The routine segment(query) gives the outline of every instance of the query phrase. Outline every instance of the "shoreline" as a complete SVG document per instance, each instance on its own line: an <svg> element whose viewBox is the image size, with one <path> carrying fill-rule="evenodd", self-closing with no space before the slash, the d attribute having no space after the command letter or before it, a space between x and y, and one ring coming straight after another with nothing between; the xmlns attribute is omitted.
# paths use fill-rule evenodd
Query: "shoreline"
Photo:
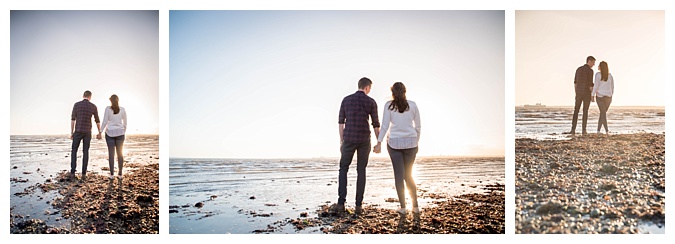
<svg viewBox="0 0 675 244"><path fill-rule="evenodd" d="M497 183L482 188L488 192L464 194L453 197L443 197L444 193L433 193L420 195L420 198L431 198L436 199L431 206L421 208L419 219L414 217L409 208L406 219L402 219L394 209L383 208L376 204L365 204L361 214L356 214L353 208L346 208L344 213L333 213L334 204L330 205L326 204L321 205L311 214L307 212L300 213L299 218L287 218L269 225L265 228L251 231L256 234L274 234L278 230L286 226L291 226L296 232L312 228L318 233L329 234L505 234L505 185Z"/></svg>
<svg viewBox="0 0 675 244"><path fill-rule="evenodd" d="M27 187L35 190L26 194L45 194L56 192L56 198L43 200L57 211L44 214L49 216L57 215L56 221L65 221L69 227L59 227L47 225L44 220L14 213L10 210L10 234L33 234L104 233L138 233L155 234L159 233L159 163L153 163L149 164L126 164L130 171L124 174L122 179L117 178L110 180L107 175L94 172L88 173L86 182L82 182L78 179L70 179L69 172L61 171L55 177L47 179L44 183L37 183Z"/></svg>
<svg viewBox="0 0 675 244"><path fill-rule="evenodd" d="M516 139L515 152L515 173L516 213L515 226L516 233L638 233L665 232L665 134L644 133L620 134L575 136L568 140L556 140ZM658 228L648 230L647 225L654 225Z"/></svg>

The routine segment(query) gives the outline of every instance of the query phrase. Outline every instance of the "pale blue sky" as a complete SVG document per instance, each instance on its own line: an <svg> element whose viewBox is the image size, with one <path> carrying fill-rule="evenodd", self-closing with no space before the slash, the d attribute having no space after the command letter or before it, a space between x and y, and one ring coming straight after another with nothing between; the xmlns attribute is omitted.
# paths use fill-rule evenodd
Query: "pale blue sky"
<svg viewBox="0 0 675 244"><path fill-rule="evenodd" d="M573 11L558 10L554 11L515 11L516 43L515 57L516 77L515 84L516 90L515 105L542 103L548 105L574 106L574 88L573 84L575 69L584 64L587 56L593 56L597 59L593 69L596 73L600 61L606 61L615 83L615 91L611 106L665 106L665 11L590 11Z"/></svg>
<svg viewBox="0 0 675 244"><path fill-rule="evenodd" d="M93 93L92 102L97 105L102 120L104 107L111 105L108 99L112 94L119 95L120 106L125 107L129 120L127 134L159 134L159 26L158 11L12 11L10 23L11 27L11 59L10 64L11 116L11 134L68 134L70 129L70 117L73 104L81 100L84 91L89 90Z"/></svg>
<svg viewBox="0 0 675 244"><path fill-rule="evenodd" d="M380 118L383 105L392 96L389 87L396 81L402 81L408 88L408 99L416 101L420 109L423 131L419 155L504 155L504 11L170 11L170 156L175 157L247 157L254 158L339 156L338 111L342 98L356 91L358 79L365 76L374 80L371 95L378 103Z"/></svg>

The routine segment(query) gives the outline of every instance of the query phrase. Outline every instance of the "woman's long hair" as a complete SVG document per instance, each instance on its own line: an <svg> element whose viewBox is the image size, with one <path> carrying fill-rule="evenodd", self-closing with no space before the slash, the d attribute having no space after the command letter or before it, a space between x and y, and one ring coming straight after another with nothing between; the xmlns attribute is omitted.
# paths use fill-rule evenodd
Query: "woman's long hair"
<svg viewBox="0 0 675 244"><path fill-rule="evenodd" d="M118 114L120 109L119 104L119 99L117 95L113 94L109 99L111 102L111 107L114 113L114 114Z"/></svg>
<svg viewBox="0 0 675 244"><path fill-rule="evenodd" d="M391 88L392 93L392 97L393 99L389 106L389 110L394 110L392 111L398 110L401 114L409 109L409 105L407 101L405 93L406 93L406 89L403 83L399 82L395 82Z"/></svg>
<svg viewBox="0 0 675 244"><path fill-rule="evenodd" d="M606 81L608 80L609 72L607 63L605 61L601 61L598 67L601 73L601 79L602 81Z"/></svg>

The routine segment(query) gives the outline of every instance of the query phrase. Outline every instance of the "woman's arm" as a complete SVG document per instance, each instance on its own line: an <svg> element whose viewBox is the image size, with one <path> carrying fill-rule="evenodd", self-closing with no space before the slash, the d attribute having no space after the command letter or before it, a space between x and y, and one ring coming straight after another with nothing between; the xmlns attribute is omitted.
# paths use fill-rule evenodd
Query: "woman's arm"
<svg viewBox="0 0 675 244"><path fill-rule="evenodd" d="M127 125L127 117L126 110L123 108L121 108L122 118L123 122L124 132L126 135Z"/></svg>
<svg viewBox="0 0 675 244"><path fill-rule="evenodd" d="M108 109L111 107L106 107L104 111L104 114L102 123L100 128L100 132L105 132L106 130L106 128L109 123L109 122L110 117L109 112L111 109Z"/></svg>
<svg viewBox="0 0 675 244"><path fill-rule="evenodd" d="M383 140L388 131L390 125L391 115L391 110L388 109L390 102L386 102L383 111L383 115L380 132L378 136L378 144L380 144Z"/></svg>
<svg viewBox="0 0 675 244"><path fill-rule="evenodd" d="M415 129L417 133L417 139L419 143L419 141L421 134L421 122L419 110L416 104L415 103L414 112L414 121Z"/></svg>

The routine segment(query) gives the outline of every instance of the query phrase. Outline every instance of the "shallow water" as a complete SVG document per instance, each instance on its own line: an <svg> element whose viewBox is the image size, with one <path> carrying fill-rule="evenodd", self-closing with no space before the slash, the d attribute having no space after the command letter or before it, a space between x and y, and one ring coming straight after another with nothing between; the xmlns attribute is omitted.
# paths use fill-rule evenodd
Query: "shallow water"
<svg viewBox="0 0 675 244"><path fill-rule="evenodd" d="M562 134L570 131L572 123L573 111L573 107L553 107L533 108L515 107L515 138L522 138L545 139L569 139L568 135ZM665 107L623 107L617 106L611 107L607 113L608 126L610 133L621 134L641 132L658 133L665 133ZM599 112L596 105L592 104L589 110L589 114L587 122L587 131L594 134L597 130ZM578 119L576 133L582 133L582 113L580 113Z"/></svg>
<svg viewBox="0 0 675 244"><path fill-rule="evenodd" d="M268 225L279 226L275 233L321 233L318 227L297 231L289 225L285 226L281 223L288 218L299 218L301 213L306 212L311 217L316 215L315 211L321 204L331 204L337 202L338 159L310 159L266 160L238 159L170 159L170 207L179 211L170 215L170 233L249 233L261 229L266 229ZM416 160L414 177L418 188L418 195L431 193L446 194L450 197L468 193L483 192L482 186L495 183L504 184L504 158L466 159L426 158ZM367 170L367 182L363 205L377 205L381 207L394 209L398 207L398 202L387 202L388 197L397 199L390 160L382 158L371 158ZM354 206L356 171L354 162L351 167L348 176L347 209ZM432 206L435 199L418 197L420 207ZM194 206L199 202L205 204L200 209ZM266 214L270 217L255 216L255 214Z"/></svg>
<svg viewBox="0 0 675 244"><path fill-rule="evenodd" d="M24 219L34 218L44 220L47 225L58 227L68 227L69 223L63 220L57 210L50 205L52 199L59 194L55 191L51 191L44 193L38 188L33 187L36 183L44 184L46 180L55 178L62 171L70 172L70 150L72 141L65 135L61 136L25 136L11 135L10 140L10 211L13 216L20 216ZM157 135L144 136L128 135L124 144L125 164L137 164L147 162L149 158L156 160L159 155L159 139ZM102 167L108 167L108 153L105 140L97 140L93 137L90 147L87 174L110 174ZM80 146L77 163L77 175L81 174L82 158L82 144ZM122 170L126 174L128 167ZM15 195L23 192L27 193Z"/></svg>

